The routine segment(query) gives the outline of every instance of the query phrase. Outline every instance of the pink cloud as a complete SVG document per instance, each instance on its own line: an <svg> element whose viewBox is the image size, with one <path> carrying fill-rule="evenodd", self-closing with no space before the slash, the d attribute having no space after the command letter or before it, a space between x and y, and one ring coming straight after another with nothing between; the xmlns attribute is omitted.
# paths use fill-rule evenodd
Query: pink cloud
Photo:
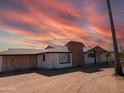
<svg viewBox="0 0 124 93"><path fill-rule="evenodd" d="M33 46L37 48L50 44L60 45L64 44L68 41L72 40L76 40L82 42L87 45L100 45L104 47L105 48L110 48L112 47L112 43L111 30L109 25L109 21L107 11L103 12L105 13L100 13L97 6L101 1L102 0L91 1L91 3L82 4L80 10L68 3L58 1L54 0L21 0L21 1L27 8L28 12L23 12L11 10L9 11L3 11L0 15L0 20L8 20L6 21L12 24L15 22L20 25L21 24L27 24L39 30L35 31L37 30L30 31L22 27L12 27L12 26L0 21L0 28L5 29L6 32L9 33L22 36L25 40L21 41L21 40L14 41L16 40L12 40L13 43L16 42L24 44L28 46ZM123 38L123 31L118 31L118 37L121 42L122 42ZM88 23L85 27L84 25L86 21ZM117 26L117 27L118 29L123 27ZM8 42L7 40L2 39L3 41ZM11 0L12 2L16 2L15 0ZM42 43L39 45L37 44ZM28 28L30 27L25 27Z"/></svg>

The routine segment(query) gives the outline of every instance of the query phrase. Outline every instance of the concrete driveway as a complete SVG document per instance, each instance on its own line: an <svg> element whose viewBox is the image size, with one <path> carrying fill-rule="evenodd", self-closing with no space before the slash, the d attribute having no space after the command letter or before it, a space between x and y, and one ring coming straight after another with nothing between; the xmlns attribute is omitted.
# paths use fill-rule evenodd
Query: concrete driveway
<svg viewBox="0 0 124 93"><path fill-rule="evenodd" d="M102 67L94 66L96 67L82 68L74 68L57 70L42 71L44 70L21 71L9 73L1 74L0 77L0 93L124 93L124 81L123 79L119 79L113 76L113 69L111 68Z"/></svg>

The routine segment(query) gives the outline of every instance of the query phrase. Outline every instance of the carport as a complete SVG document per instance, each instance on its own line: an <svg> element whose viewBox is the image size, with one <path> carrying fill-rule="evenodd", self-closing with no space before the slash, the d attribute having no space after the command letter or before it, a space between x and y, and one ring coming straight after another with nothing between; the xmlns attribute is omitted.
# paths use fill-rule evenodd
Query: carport
<svg viewBox="0 0 124 93"><path fill-rule="evenodd" d="M0 53L0 72L9 71L24 69L36 68L37 66L37 55L34 54L38 53L39 50L32 49L34 50L30 49L8 49L8 51L4 51Z"/></svg>
<svg viewBox="0 0 124 93"><path fill-rule="evenodd" d="M3 56L2 59L2 71L10 71L22 69L26 69L29 68L27 69L32 68L36 68L37 66L37 57L34 55L9 55L11 56L7 55L9 56Z"/></svg>

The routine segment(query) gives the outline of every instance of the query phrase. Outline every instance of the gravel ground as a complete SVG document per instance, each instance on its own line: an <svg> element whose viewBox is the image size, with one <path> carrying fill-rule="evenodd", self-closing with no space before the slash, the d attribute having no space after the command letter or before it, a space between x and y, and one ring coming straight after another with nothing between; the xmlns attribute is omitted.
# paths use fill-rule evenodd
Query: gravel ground
<svg viewBox="0 0 124 93"><path fill-rule="evenodd" d="M50 70L46 71L41 70L29 71L21 71L8 73L2 74L0 76L0 93L124 93L124 79L122 78L118 78L114 76L113 75L113 68L102 67L94 66L96 67L82 68L75 68L56 70Z"/></svg>

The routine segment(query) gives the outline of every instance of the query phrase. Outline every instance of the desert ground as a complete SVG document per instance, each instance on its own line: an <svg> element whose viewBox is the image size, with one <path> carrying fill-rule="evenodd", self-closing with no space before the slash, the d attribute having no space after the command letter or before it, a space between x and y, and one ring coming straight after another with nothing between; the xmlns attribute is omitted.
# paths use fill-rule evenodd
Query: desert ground
<svg viewBox="0 0 124 93"><path fill-rule="evenodd" d="M94 67L78 68L73 68L54 70L33 70L23 71L9 72L2 74L0 74L0 93L124 93L124 79L119 77L116 77L112 74L114 73L114 69L109 67L104 66L92 66Z"/></svg>

